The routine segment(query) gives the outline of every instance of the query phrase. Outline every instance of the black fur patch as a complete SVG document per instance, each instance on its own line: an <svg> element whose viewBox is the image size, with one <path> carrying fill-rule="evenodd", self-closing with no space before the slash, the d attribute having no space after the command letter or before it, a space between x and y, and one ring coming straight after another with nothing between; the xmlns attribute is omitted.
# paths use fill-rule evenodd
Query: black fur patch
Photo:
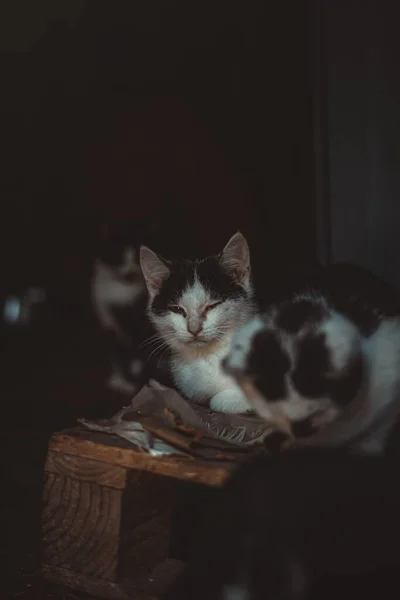
<svg viewBox="0 0 400 600"><path fill-rule="evenodd" d="M274 455L280 452L284 443L288 438L288 436L281 432L276 431L267 436L264 442L264 445L267 450L269 454Z"/></svg>
<svg viewBox="0 0 400 600"><path fill-rule="evenodd" d="M320 334L316 336L309 335L299 344L299 356L295 371L292 376L292 383L302 396L310 398L327 397L331 398L336 405L343 407L349 404L354 398L361 384L363 375L363 361L361 355L356 355L350 363L348 367L339 378L333 379L326 376L327 373L332 372L332 368L329 351L326 346L324 334Z"/></svg>
<svg viewBox="0 0 400 600"><path fill-rule="evenodd" d="M295 387L301 395L310 398L316 398L325 395L328 390L328 381L324 375L331 370L330 356L325 341L325 337L322 333L318 335L310 335L306 337L299 343L298 350L298 359L295 370L292 375L292 381Z"/></svg>
<svg viewBox="0 0 400 600"><path fill-rule="evenodd" d="M278 339L273 332L265 330L258 332L254 337L252 346L248 360L248 368L249 374L255 376L255 384L263 396L269 401L275 401L283 398L286 394L284 382L284 377L290 367L290 361L288 356L282 349Z"/></svg>
<svg viewBox="0 0 400 600"><path fill-rule="evenodd" d="M318 323L320 322L324 315L324 308L311 300L300 300L298 301L289 303L283 306L279 313L276 323L278 327L292 334L297 334L305 324Z"/></svg>
<svg viewBox="0 0 400 600"><path fill-rule="evenodd" d="M359 389L362 382L364 370L364 363L361 355L357 355L349 365L347 369L339 379L330 382L330 386L329 395L336 405L343 408L349 404L355 397Z"/></svg>
<svg viewBox="0 0 400 600"><path fill-rule="evenodd" d="M143 278L140 272L130 272L125 275L124 275L123 279L128 283L134 283L139 281L143 281Z"/></svg>
<svg viewBox="0 0 400 600"><path fill-rule="evenodd" d="M133 243L129 245L129 243L122 240L116 239L109 243L103 245L100 249L98 253L98 258L104 263L108 266L115 269L123 265L124 261L124 253L126 249L131 248L135 249L135 245Z"/></svg>
<svg viewBox="0 0 400 600"><path fill-rule="evenodd" d="M381 319L400 316L400 297L398 291L386 282L369 271L358 266L347 264L333 264L311 277L303 281L302 285L297 284L292 290L293 294L305 293L324 299L331 308L344 315L356 325L365 336L371 336L379 325Z"/></svg>
<svg viewBox="0 0 400 600"><path fill-rule="evenodd" d="M311 417L307 417L303 419L292 423L292 432L296 438L309 437L317 432L317 428L313 425Z"/></svg>
<svg viewBox="0 0 400 600"><path fill-rule="evenodd" d="M186 261L173 263L171 267L171 275L165 282L159 293L154 299L152 305L152 309L155 314L161 315L167 312L170 305L174 304L178 301L185 289L194 284L196 278L209 293L211 298L216 301L222 301L241 297L246 295L245 291L223 267L216 257L209 257L199 261Z"/></svg>

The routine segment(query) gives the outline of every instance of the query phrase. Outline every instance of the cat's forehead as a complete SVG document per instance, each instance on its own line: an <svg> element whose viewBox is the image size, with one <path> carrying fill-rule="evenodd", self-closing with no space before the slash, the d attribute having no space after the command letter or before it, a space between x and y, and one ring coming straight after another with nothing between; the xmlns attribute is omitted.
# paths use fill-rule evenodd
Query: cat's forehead
<svg viewBox="0 0 400 600"><path fill-rule="evenodd" d="M211 299L211 295L209 290L196 278L182 290L181 296L179 300L185 306L189 307L196 308L205 304Z"/></svg>

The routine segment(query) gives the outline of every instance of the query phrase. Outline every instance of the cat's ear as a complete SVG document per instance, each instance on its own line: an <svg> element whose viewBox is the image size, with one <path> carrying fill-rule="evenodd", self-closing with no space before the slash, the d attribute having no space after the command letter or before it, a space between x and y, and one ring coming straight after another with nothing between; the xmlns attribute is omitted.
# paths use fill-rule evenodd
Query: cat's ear
<svg viewBox="0 0 400 600"><path fill-rule="evenodd" d="M154 297L160 290L164 282L170 275L170 270L165 262L154 252L146 246L141 246L140 251L140 263L142 271L150 297Z"/></svg>
<svg viewBox="0 0 400 600"><path fill-rule="evenodd" d="M225 269L234 275L238 282L245 286L249 283L251 271L250 258L250 251L246 240L240 232L236 232L230 239L219 256L221 262Z"/></svg>

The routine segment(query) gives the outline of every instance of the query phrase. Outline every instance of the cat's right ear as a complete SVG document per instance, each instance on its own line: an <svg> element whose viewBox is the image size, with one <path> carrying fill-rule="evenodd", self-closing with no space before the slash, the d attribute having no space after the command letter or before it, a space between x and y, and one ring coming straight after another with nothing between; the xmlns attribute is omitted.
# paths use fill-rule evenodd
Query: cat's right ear
<svg viewBox="0 0 400 600"><path fill-rule="evenodd" d="M154 252L146 246L141 246L140 251L140 263L142 271L150 297L152 298L158 294L163 284L168 278L171 272L166 263Z"/></svg>

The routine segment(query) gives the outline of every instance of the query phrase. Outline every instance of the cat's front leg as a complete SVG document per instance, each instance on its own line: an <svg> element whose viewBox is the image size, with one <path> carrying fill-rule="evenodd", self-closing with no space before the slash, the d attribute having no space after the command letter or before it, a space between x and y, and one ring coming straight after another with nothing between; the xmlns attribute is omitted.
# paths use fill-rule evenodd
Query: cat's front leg
<svg viewBox="0 0 400 600"><path fill-rule="evenodd" d="M243 394L239 389L235 389L231 388L215 394L211 399L210 404L211 409L216 412L237 414L249 412L252 408Z"/></svg>

